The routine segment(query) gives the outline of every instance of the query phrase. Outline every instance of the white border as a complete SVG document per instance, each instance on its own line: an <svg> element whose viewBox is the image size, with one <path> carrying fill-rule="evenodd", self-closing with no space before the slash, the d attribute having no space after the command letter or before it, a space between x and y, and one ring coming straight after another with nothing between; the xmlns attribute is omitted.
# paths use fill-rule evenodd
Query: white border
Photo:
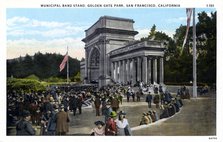
<svg viewBox="0 0 223 142"><path fill-rule="evenodd" d="M169 141L173 142L174 141L183 141L181 142L190 141L199 141L203 142L210 141L222 141L223 132L222 127L223 126L222 121L223 120L222 113L222 100L223 100L222 96L223 91L222 90L222 67L222 63L221 65L223 49L222 43L223 39L222 25L223 17L222 8L223 6L221 0L167 0L142 0L138 1L132 0L115 0L111 1L105 0L87 0L89 1L83 0L79 1L75 0L18 0L5 0L5 2L1 2L0 7L0 39L0 45L1 53L0 51L1 81L1 95L0 111L2 115L0 117L0 141L19 141L17 140L26 141L62 141L66 140L82 142L83 141L104 141L108 142L125 141ZM39 4L52 4L50 3L57 4L92 4L96 3L101 4L109 4L113 3L122 4L127 4L125 3L132 4L138 3L145 4L155 4L159 3L164 4L180 4L181 8L194 7L201 8L205 8L207 4L214 4L217 11L217 105L217 134L216 139L209 140L210 136L195 136L191 137L189 136L169 137L161 136L163 137L153 136L145 136L123 137L105 137L101 138L97 137L87 137L81 136L75 137L71 136L61 137L56 136L54 137L24 137L6 136L6 75L6 8L41 8Z"/></svg>

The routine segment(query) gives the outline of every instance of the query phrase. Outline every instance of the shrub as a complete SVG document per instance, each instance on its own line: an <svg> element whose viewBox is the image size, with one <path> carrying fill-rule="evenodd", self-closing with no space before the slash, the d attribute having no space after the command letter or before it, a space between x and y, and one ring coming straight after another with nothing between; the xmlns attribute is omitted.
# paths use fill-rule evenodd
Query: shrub
<svg viewBox="0 0 223 142"><path fill-rule="evenodd" d="M37 91L42 91L46 90L46 87L40 82L36 80L30 79L20 79L12 78L8 78L7 81L7 89L8 91L15 90L19 91L23 90L24 92Z"/></svg>

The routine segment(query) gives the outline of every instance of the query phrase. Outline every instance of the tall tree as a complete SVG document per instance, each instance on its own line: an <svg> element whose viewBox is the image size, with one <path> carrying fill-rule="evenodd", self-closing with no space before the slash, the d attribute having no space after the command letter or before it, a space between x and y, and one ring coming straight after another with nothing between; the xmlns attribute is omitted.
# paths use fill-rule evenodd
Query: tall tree
<svg viewBox="0 0 223 142"><path fill-rule="evenodd" d="M153 40L155 39L156 33L156 27L155 23L152 27L148 36L148 39Z"/></svg>
<svg viewBox="0 0 223 142"><path fill-rule="evenodd" d="M32 75L32 74L35 75L41 79L47 79L45 78L55 77L66 78L66 69L61 72L59 72L59 66L62 60L63 60L63 56L59 54L53 54L49 53L43 54L39 52L32 56L26 55L25 57L21 57L16 59L8 60L7 61L7 77L11 77L12 76L18 78L23 78ZM69 57L69 71L70 75L77 74L80 70L80 61L76 59Z"/></svg>

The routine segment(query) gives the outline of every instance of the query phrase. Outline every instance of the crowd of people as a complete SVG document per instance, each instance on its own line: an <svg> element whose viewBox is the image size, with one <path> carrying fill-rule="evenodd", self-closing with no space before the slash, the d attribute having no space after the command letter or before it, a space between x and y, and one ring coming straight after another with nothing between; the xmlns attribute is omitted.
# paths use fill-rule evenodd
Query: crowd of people
<svg viewBox="0 0 223 142"><path fill-rule="evenodd" d="M96 136L130 136L132 135L131 130L129 125L128 120L126 117L126 113L124 111L120 111L119 113L114 112L116 111L111 111L111 112L108 117L108 118L105 122L105 123L102 121L96 121L95 123L96 127L92 129L91 134L89 135Z"/></svg>
<svg viewBox="0 0 223 142"><path fill-rule="evenodd" d="M30 121L32 125L41 126L40 135L65 135L69 131L68 127L69 117L69 112L72 112L74 116L77 115L78 110L78 115L82 115L82 108L85 104L86 100L90 101L94 106L96 110L96 116L105 115L105 122L110 116L110 112L114 111L115 113L119 109L119 105L123 103L122 102L124 95L124 91L125 91L124 87L116 86L108 86L98 90L93 89L71 90L67 91L63 89L55 88L51 90L45 91L40 91L36 92L32 91L28 92L29 93L23 91L9 90L7 96L7 126L11 126L15 125L18 126L18 122L21 126L26 119L27 111L32 117L26 122ZM21 127L15 127L19 131ZM64 122L60 119L66 120ZM16 133L19 135L21 133Z"/></svg>
<svg viewBox="0 0 223 142"><path fill-rule="evenodd" d="M10 90L8 91L7 100L7 126L16 125L17 135L36 135L36 130L31 126L41 126L40 135L66 135L69 131L69 121L70 123L69 112L74 116L82 114L82 107L89 100L95 110L95 117L104 115L104 120L99 120L94 123L96 126L92 130L91 135L99 136L100 135L132 135L126 115L126 112L120 110L120 106L122 103L125 95L128 103L132 97L132 102L135 102L135 95L137 102L140 102L141 97L145 95L141 87L135 90L130 86L113 85L115 86L107 86L98 90L90 88L80 89L72 89L68 90L64 89L56 88L46 91L42 91L36 92L32 91L27 93L22 91ZM172 116L179 111L183 104L179 95L175 98L167 91L163 92L162 87L154 87L155 95L150 93L144 97L146 102L148 103L148 112L144 112L140 121L140 125L149 124L159 120L160 119ZM155 105L156 109L160 108L160 115L151 107L152 101Z"/></svg>
<svg viewBox="0 0 223 142"><path fill-rule="evenodd" d="M15 90L9 90L7 96L7 126L11 126L15 125L18 126L18 122L21 125L25 119L26 121L27 114L30 114L30 120L32 125L37 126L41 126L40 135L63 135L67 133L69 127L67 123L70 121L68 113L71 111L73 112L73 115L76 115L76 109L81 116L82 112L82 106L86 100L91 98L91 93L94 90L86 90L82 91L72 90L72 89L68 91L62 90L58 88L56 89L54 88L53 90L43 91L34 92L34 91L27 92ZM66 122L64 122L60 119L66 119ZM22 127L16 127L18 130ZM34 133L29 133L32 134Z"/></svg>
<svg viewBox="0 0 223 142"><path fill-rule="evenodd" d="M160 119L167 118L172 116L180 111L180 109L183 105L183 103L181 99L181 95L177 94L176 97L173 97L170 92L166 91L164 93L161 89L159 92L159 94L157 93L152 96L150 92L149 93L146 97L146 102L148 103L148 107L149 111L147 112L143 112L140 122L140 125L146 125L157 121ZM160 112L159 116L156 111L151 109L151 107L152 101L155 104L156 108L159 108Z"/></svg>

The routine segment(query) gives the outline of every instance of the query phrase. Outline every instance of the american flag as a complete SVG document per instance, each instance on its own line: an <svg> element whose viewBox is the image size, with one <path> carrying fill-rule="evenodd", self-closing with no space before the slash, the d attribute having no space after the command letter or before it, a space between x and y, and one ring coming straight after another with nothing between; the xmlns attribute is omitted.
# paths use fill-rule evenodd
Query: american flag
<svg viewBox="0 0 223 142"><path fill-rule="evenodd" d="M67 62L68 58L68 51L65 56L64 57L64 58L59 67L60 68L60 72L63 70Z"/></svg>
<svg viewBox="0 0 223 142"><path fill-rule="evenodd" d="M190 25L191 18L192 12L192 8L186 8L187 20L187 27L185 36L183 44L182 48L183 46L183 49L186 43L187 38Z"/></svg>

